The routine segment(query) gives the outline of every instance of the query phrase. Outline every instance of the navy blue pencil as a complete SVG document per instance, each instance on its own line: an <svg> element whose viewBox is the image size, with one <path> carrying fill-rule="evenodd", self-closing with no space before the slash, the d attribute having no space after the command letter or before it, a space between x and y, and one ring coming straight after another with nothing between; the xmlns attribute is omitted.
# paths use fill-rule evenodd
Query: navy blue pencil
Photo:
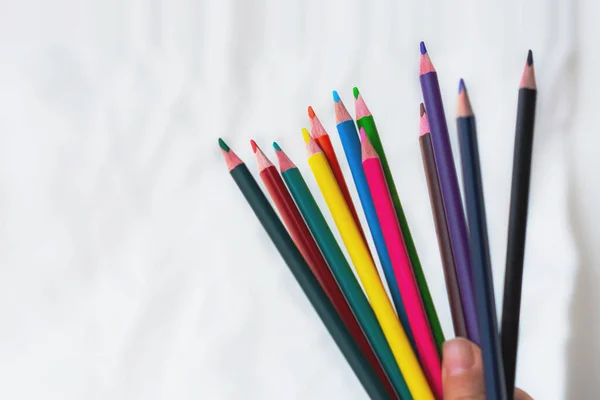
<svg viewBox="0 0 600 400"><path fill-rule="evenodd" d="M459 85L459 95L457 111L457 128L458 132L462 165L464 188L469 229L471 263L472 267L475 298L475 305L480 337L480 343L483 359L486 394L486 399L493 400L506 400L507 396L496 313L491 264L481 172L475 120L464 83L462 78Z"/></svg>

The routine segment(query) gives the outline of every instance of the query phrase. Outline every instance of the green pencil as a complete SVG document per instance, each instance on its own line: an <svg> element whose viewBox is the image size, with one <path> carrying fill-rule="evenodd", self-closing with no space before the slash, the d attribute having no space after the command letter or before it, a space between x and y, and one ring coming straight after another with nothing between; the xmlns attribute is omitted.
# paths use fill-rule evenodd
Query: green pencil
<svg viewBox="0 0 600 400"><path fill-rule="evenodd" d="M275 142L274 144L282 176L330 268L372 347L394 389L401 399L413 399L408 388L369 302L359 284L317 204L299 170Z"/></svg>
<svg viewBox="0 0 600 400"><path fill-rule="evenodd" d="M369 396L373 399L384 400L390 399L388 395L349 333L330 301L316 279L271 205L246 166L228 146L223 140L219 138L219 145L230 173L242 193L307 297Z"/></svg>
<svg viewBox="0 0 600 400"><path fill-rule="evenodd" d="M442 345L445 340L444 336L435 307L418 255L397 191L373 117L366 105L357 87L353 87L353 92L355 99L355 110L358 129L364 128L366 134L380 158L386 179L403 236L409 255L411 263L430 325L431 327L438 350L441 356Z"/></svg>

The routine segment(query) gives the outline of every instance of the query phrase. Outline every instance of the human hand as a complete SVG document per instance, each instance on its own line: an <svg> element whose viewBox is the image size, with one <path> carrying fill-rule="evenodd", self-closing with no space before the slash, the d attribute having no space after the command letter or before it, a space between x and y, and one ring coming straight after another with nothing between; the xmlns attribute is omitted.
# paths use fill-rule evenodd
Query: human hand
<svg viewBox="0 0 600 400"><path fill-rule="evenodd" d="M458 338L446 342L443 346L443 367L442 371L444 395L444 400L486 400L482 359L481 352L478 346L465 339ZM520 389L515 389L514 400L533 400L529 395Z"/></svg>

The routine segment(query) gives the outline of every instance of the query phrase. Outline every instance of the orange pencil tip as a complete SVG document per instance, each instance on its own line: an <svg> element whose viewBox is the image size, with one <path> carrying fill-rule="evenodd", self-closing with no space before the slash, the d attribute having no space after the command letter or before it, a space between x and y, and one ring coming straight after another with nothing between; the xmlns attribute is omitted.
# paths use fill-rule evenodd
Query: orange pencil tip
<svg viewBox="0 0 600 400"><path fill-rule="evenodd" d="M310 119L314 119L315 115L315 113L312 107L313 106L308 106L308 115Z"/></svg>

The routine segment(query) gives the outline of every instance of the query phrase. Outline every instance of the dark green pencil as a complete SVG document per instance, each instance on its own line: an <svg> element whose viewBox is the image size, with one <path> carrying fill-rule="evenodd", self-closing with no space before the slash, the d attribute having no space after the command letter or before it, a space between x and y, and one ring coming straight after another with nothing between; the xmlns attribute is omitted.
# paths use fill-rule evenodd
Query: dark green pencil
<svg viewBox="0 0 600 400"><path fill-rule="evenodd" d="M366 360L351 337L327 296L320 286L294 243L262 191L245 165L221 138L219 144L226 162L229 172L272 241L332 337L371 399L390 399L383 387Z"/></svg>
<svg viewBox="0 0 600 400"><path fill-rule="evenodd" d="M276 143L273 143L277 156L282 176L290 192L328 264L338 284L356 317L386 374L398 396L402 399L413 399L408 388L369 302L359 284L335 238L298 168L287 156Z"/></svg>

